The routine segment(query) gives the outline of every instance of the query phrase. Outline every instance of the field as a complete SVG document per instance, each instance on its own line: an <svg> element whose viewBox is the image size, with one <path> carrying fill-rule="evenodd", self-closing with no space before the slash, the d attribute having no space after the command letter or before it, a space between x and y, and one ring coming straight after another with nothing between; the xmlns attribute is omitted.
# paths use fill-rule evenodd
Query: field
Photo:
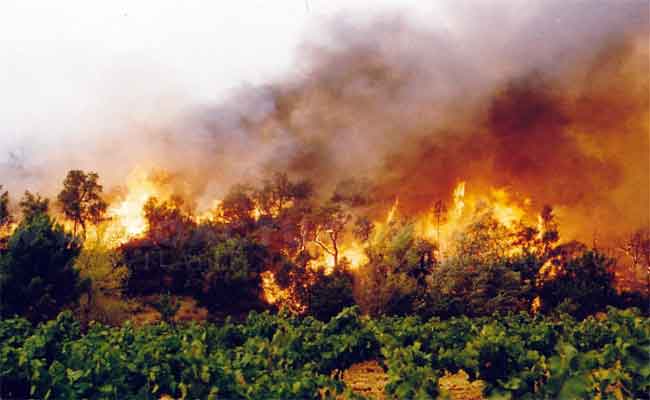
<svg viewBox="0 0 650 400"><path fill-rule="evenodd" d="M104 398L115 399L171 397L175 398L276 399L311 398L363 398L361 392L352 392L349 367L365 361L366 372L381 376L384 369L387 378L382 396L386 398L436 398L447 395L455 383L441 377L461 371L489 398L646 398L650 388L650 319L640 316L633 310L620 311L612 308L606 313L578 322L568 317L555 320L523 314L492 318L459 318L423 321L415 317L367 318L355 307L346 309L327 323L286 314L252 313L244 323L170 325L164 323L136 327L129 323L117 329L93 323L84 334L70 311L34 328L24 319L7 319L0 322L2 395L7 397L66 398Z"/></svg>

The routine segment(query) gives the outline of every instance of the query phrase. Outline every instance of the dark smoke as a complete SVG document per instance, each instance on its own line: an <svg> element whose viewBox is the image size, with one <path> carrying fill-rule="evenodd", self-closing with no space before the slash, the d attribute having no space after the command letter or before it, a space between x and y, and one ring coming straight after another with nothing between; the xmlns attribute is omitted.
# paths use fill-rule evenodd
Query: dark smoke
<svg viewBox="0 0 650 400"><path fill-rule="evenodd" d="M650 223L649 101L648 65L649 3L645 1L581 1L563 2L552 0L515 8L527 12L525 16L513 15L514 3L454 2L449 28L426 26L405 15L372 17L360 23L342 17L325 24L298 51L296 70L283 81L240 89L227 103L197 108L152 134L135 133L134 138L146 138L146 153L147 162L173 172L183 181L190 182L199 205L222 196L230 185L243 181L253 182L272 171L287 171L291 176L312 179L321 193L329 193L337 182L351 177L368 178L374 185L377 204L389 204L398 196L404 213L417 213L429 209L437 199L447 199L458 180L468 181L468 190L502 186L533 200L536 208L548 203L557 206L576 236L587 237L605 224L618 234Z"/></svg>

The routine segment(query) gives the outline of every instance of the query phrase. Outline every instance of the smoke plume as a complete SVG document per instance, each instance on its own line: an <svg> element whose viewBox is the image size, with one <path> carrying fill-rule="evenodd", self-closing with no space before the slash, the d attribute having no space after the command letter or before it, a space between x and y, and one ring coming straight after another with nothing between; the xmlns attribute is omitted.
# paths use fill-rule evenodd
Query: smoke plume
<svg viewBox="0 0 650 400"><path fill-rule="evenodd" d="M313 30L296 53L296 67L288 77L262 86L240 88L224 103L188 107L126 128L127 133L111 137L111 131L80 149L93 157L66 156L64 161L32 169L17 157L0 168L0 175L17 187L28 180L46 191L53 189L43 182L61 182L65 169L82 166L96 171L111 185L117 185L134 165L168 170L180 180L197 205L210 204L210 199L219 198L234 183L256 180L273 171L287 171L292 177L312 179L320 193L330 192L337 182L349 178L369 179L378 204L390 204L398 196L403 212L416 214L428 210L437 199L449 199L455 183L468 181L468 189L505 188L540 209L545 204L554 205L571 234L584 240L600 233L620 234L650 223L649 95L649 4L644 1L625 1L545 1L514 9L511 3L454 2L448 27L427 26L406 14L350 18L342 15Z"/></svg>

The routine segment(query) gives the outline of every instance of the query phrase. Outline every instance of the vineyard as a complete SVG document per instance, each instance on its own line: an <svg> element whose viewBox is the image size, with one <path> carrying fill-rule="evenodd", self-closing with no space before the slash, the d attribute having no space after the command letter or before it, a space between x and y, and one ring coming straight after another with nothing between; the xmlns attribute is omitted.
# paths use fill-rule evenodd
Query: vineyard
<svg viewBox="0 0 650 400"><path fill-rule="evenodd" d="M0 121L0 400L9 399L256 399L408 399L482 400L487 399L650 399L650 39L650 1L475 0L403 1L303 1L285 2L205 1L189 6L139 2L107 2L103 7L82 7L86 2L57 2L55 7L4 1L0 51L1 104Z"/></svg>
<svg viewBox="0 0 650 400"><path fill-rule="evenodd" d="M386 398L413 399L437 398L446 395L439 387L439 379L446 373L465 371L472 380L482 380L484 396L491 398L647 398L650 391L650 320L631 310L622 311L611 308L605 313L579 322L567 316L554 320L522 314L491 318L455 318L444 321L435 318L424 322L415 316L372 319L361 315L357 307L346 309L328 322L285 314L251 313L245 323L201 324L177 325L162 323L138 328L129 323L116 329L93 323L84 334L70 312L61 313L56 319L34 327L24 319L6 319L0 322L0 377L3 397L59 399L98 398L116 399L172 397L186 399L200 398L251 399L324 398L361 398L341 381L342 371L355 363L376 359L389 375L384 392Z"/></svg>

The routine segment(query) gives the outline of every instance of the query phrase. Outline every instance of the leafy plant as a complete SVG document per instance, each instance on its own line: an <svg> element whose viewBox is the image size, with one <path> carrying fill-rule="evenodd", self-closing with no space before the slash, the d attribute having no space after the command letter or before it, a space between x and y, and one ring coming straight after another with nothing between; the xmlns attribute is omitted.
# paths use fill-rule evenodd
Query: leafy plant
<svg viewBox="0 0 650 400"><path fill-rule="evenodd" d="M80 279L78 271L72 265L80 250L80 243L47 215L41 214L32 219L24 221L10 237L6 253L0 254L0 291L2 295L2 302L0 310L3 316L22 315L33 321L39 321L54 317L66 305L76 302L90 281Z"/></svg>

